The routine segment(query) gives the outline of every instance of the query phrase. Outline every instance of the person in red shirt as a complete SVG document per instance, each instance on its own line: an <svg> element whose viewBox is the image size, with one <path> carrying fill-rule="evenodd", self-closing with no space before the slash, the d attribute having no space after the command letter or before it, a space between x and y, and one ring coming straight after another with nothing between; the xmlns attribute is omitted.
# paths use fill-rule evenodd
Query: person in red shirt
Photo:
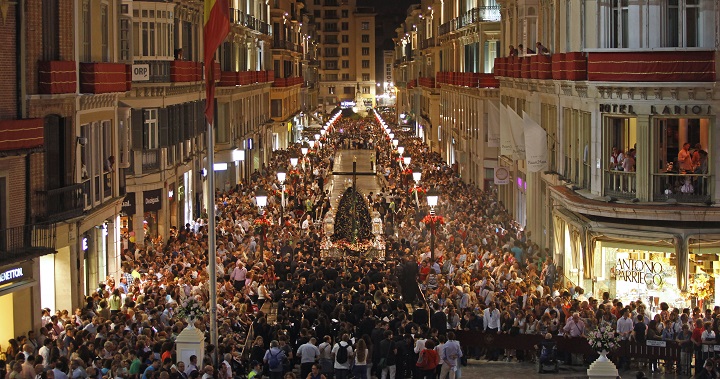
<svg viewBox="0 0 720 379"><path fill-rule="evenodd" d="M702 368L701 364L702 362L702 341L703 323L702 319L695 319L695 327L692 333L691 337L691 341L693 342L695 354L695 360L696 374L698 374Z"/></svg>
<svg viewBox="0 0 720 379"><path fill-rule="evenodd" d="M424 282L431 269L431 263L427 260L421 269L420 268L419 276L419 280L420 282Z"/></svg>

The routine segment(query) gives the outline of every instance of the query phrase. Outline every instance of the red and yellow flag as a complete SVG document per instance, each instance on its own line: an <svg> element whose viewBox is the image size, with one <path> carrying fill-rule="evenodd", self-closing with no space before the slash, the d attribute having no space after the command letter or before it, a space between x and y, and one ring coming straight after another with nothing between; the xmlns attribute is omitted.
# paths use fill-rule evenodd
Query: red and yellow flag
<svg viewBox="0 0 720 379"><path fill-rule="evenodd" d="M229 14L229 7L226 0L204 0L204 55L205 69L206 91L206 103L205 112L206 118L209 123L213 123L214 113L214 96L215 92L214 73L215 68L214 61L215 52L225 39L228 34L230 29Z"/></svg>

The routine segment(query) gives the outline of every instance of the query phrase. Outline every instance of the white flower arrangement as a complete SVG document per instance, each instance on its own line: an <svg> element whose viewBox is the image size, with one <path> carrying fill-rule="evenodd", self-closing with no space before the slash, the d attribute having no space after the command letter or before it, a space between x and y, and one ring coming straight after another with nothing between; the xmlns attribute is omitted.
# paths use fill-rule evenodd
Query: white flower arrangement
<svg viewBox="0 0 720 379"><path fill-rule="evenodd" d="M180 317L188 319L199 319L204 315L205 311L205 307L194 297L187 297L177 309L176 314Z"/></svg>
<svg viewBox="0 0 720 379"><path fill-rule="evenodd" d="M602 325L598 328L587 333L587 340L591 347L597 352L605 351L609 352L619 347L619 342L617 334L610 326Z"/></svg>

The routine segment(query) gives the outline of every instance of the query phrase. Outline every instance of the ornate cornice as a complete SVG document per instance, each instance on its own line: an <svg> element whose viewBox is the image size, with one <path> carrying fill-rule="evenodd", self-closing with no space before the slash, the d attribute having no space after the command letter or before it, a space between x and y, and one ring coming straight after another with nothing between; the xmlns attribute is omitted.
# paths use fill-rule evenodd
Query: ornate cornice
<svg viewBox="0 0 720 379"><path fill-rule="evenodd" d="M112 108L116 107L119 99L120 93L109 93L107 94L96 94L86 95L82 94L77 97L78 101L78 110L82 111L106 108Z"/></svg>

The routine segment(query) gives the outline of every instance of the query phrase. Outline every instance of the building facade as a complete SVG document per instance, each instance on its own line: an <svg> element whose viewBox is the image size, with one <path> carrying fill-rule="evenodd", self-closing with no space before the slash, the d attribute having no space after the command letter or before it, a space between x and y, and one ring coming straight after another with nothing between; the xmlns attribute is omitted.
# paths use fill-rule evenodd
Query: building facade
<svg viewBox="0 0 720 379"><path fill-rule="evenodd" d="M375 14L373 8L359 7L356 0L308 0L305 5L312 22L316 25L317 37L319 96L318 100L326 113L341 105L350 108L354 108L360 114L367 114L367 109L375 105L376 84L375 75Z"/></svg>
<svg viewBox="0 0 720 379"><path fill-rule="evenodd" d="M441 85L437 149L466 177L468 170L473 181L492 178L493 171L509 173L509 177L497 178L498 196L538 245L552 250L566 283L579 284L597 296L605 291L624 301L640 298L657 307L658 299L683 308L704 277L719 290L720 256L718 162L717 110L718 29L720 10L715 1L652 1L635 5L622 0L570 2L498 0L496 4L461 1L423 4L408 11L408 21L397 32L398 115L422 125L417 116L434 97L422 88L420 72L434 73L434 83L424 78L425 87ZM429 26L428 14L440 13L440 26L432 27L438 59L428 58L430 42L413 41L422 31L421 15ZM496 168L476 166L482 154L466 154L474 149L496 155ZM500 83L497 90L482 89L483 73L489 73ZM463 145L464 136L474 136L476 126L481 126L475 144ZM427 71L418 61L437 63L440 67ZM489 22L497 10L501 21ZM478 81L466 72L479 72ZM657 23L647 23L644 19L662 19Z"/></svg>
<svg viewBox="0 0 720 379"><path fill-rule="evenodd" d="M523 181L526 223L534 235L550 235L568 279L599 292L606 291L619 298L648 297L674 302L701 276L709 276L714 285L720 243L718 221L717 151L720 138L716 133L718 97L716 72L718 67L718 31L706 26L718 24L720 9L713 1L654 1L635 6L622 1L563 4L551 1L535 3L502 1L504 45L524 46L514 58L500 58L501 104L521 117L536 119L547 135L547 171L529 172L526 162L504 160ZM518 181L505 192L506 198L519 199ZM646 16L665 18L663 23L641 23Z"/></svg>
<svg viewBox="0 0 720 379"><path fill-rule="evenodd" d="M398 28L395 42L397 102L398 120L401 126L409 127L435 151L440 153L450 164L457 164L460 175L468 182L476 183L481 187L488 187L492 181L492 172L497 165L498 145L487 144L488 120L493 108L499 101L498 82L492 73L500 34L499 7L494 0L480 1L427 1L409 7L405 22Z"/></svg>
<svg viewBox="0 0 720 379"><path fill-rule="evenodd" d="M207 175L215 175L218 189L229 188L263 167L273 149L285 147L289 140L276 137L271 109L274 82L281 77L273 69L274 46L279 46L279 60L292 60L292 78L302 77L305 46L311 43L302 32L302 5L293 1L269 3L265 0L229 0L231 33L218 51L215 62L216 112L213 128L215 168L207 172L207 124L205 120L205 74L203 58L203 2L108 0L25 0L6 4L0 19L0 66L7 77L0 85L0 270L0 304L10 310L0 321L0 339L6 340L40 327L41 308L71 310L84 304L84 298L109 276L121 278L121 252L167 239L173 227L179 227L199 217L206 203ZM297 115L303 104L316 103L301 82L279 97L283 102L281 119ZM282 9L293 17L285 20L294 26L274 40L270 9Z"/></svg>

